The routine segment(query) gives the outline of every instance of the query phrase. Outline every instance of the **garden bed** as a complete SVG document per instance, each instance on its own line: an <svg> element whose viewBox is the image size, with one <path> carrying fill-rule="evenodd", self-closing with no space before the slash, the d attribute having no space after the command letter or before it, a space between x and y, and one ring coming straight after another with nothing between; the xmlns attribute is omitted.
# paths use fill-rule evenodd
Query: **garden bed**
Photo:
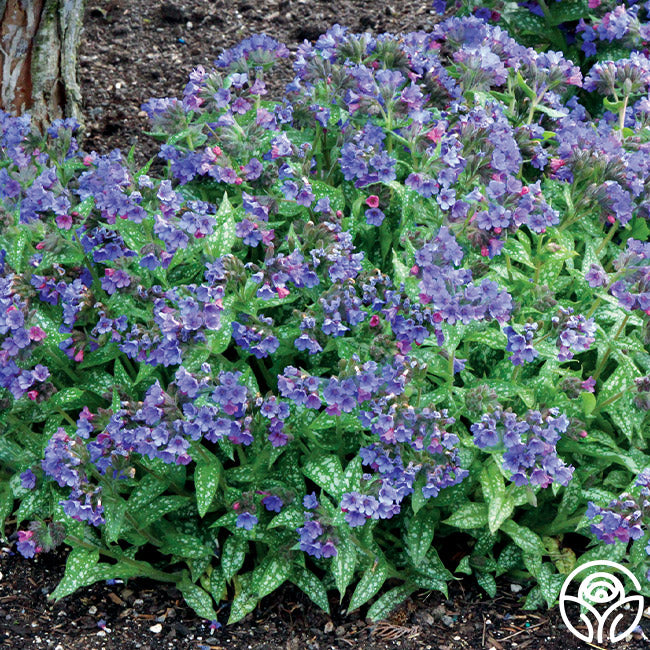
<svg viewBox="0 0 650 650"><path fill-rule="evenodd" d="M546 611L523 611L524 590L510 580L499 580L499 597L490 599L470 580L452 584L448 600L439 592L423 593L405 603L384 622L373 624L367 622L356 613L346 616L337 610L337 600L332 598L332 617L313 607L307 598L295 589L285 588L265 599L258 609L238 624L212 631L208 622L199 618L187 607L178 591L161 584L139 579L116 585L98 584L85 588L55 604L46 599L63 575L65 552L45 554L29 560L2 552L0 563L0 648L25 650L60 647L64 650L286 650L388 650L394 648L405 650L507 650L528 648L532 650L584 650L586 646L568 633L557 608ZM601 646L618 650L645 650L650 636L650 619L649 615L642 620L643 634L635 634L630 641Z"/></svg>
<svg viewBox="0 0 650 650"><path fill-rule="evenodd" d="M125 151L135 145L135 159L126 166L155 160L140 184L143 193L133 191L135 180L126 180L116 191L128 186L134 201L121 208L99 202L106 197L92 184L105 182L99 167L109 160L89 156L73 162L74 148L57 170L68 184L78 171L87 187L79 192L77 187L65 196L87 193L86 199L70 206L88 230L104 220L141 252L128 251L114 269L110 264L123 253L93 252L102 284L96 276L75 279L87 298L100 287L112 316L131 311L141 323L150 323L137 302L148 290L134 280L151 284L154 277L167 280L167 264L176 251L171 235L160 226L158 206L169 220L183 217L177 234L185 227L193 237L189 237L197 268L182 264L170 278L193 291L204 273L210 292L198 327L180 321L177 340L185 343L180 361L143 346L138 358L119 344L126 324L114 318L114 339L94 328L95 340L84 350L86 332L96 323L82 323L65 348L73 379L77 370L85 376L84 394L74 386L67 388L70 400L52 416L46 402L60 387L43 383L47 377L42 366L34 375L41 383L32 392L16 381L12 391L19 415L28 412L43 423L28 433L12 484L13 496L2 485L2 501L12 506L14 497L29 503L18 517L21 539L15 535L0 553L0 646L13 648L409 648L472 649L529 647L535 650L570 650L585 647L565 628L557 608L542 608L556 601L564 577L586 551L599 560L626 556L623 544L611 544L616 539L635 542L628 547L637 575L645 574L645 522L632 525L642 516L621 520L630 507L612 500L624 490L649 490L643 422L649 379L641 377L641 366L648 372L647 340L641 339L650 310L642 311L643 288L633 268L624 281L614 282L626 269L613 271L633 260L640 276L649 252L643 250L646 209L636 193L626 204L628 187L641 187L643 176L638 160L632 157L633 146L645 153L644 124L625 118L628 99L638 97L638 88L623 101L604 101L621 119L599 124L601 142L586 127L572 147L584 147L584 161L617 150L634 171L627 178L615 166L594 170L602 191L616 185L621 191L609 195L573 187L564 173L584 174L589 183L590 165L555 146L555 130L570 141L572 127L558 96L541 87L530 69L507 76L515 69L497 68L482 90L463 89L471 100L457 122L446 120L457 81L466 82L459 65L449 77L442 74L425 89L445 110L421 132L409 134L406 119L397 129L391 119L403 119L424 97L414 86L402 86L401 72L382 78L396 93L389 101L398 107L395 116L370 92L354 105L354 92L330 105L340 122L321 107L296 103L296 125L312 122L307 140L314 142L314 166L301 163L307 143L270 134L265 145L250 121L241 124L254 135L249 139L278 181L273 187L258 158L235 159L246 153L247 138L227 131L234 122L198 121L205 105L195 113L178 105L160 103L147 106L152 126L140 106L151 97L181 97L190 70L204 64L207 69L223 49L254 33L269 32L294 53L304 38L313 42L335 22L349 26L352 32L394 33L432 29L440 18L427 2L199 2L162 3L116 0L88 5L85 37L80 56L86 123L82 148L105 154L117 147ZM262 262L260 241L272 251L299 241L307 254L310 238L331 243L332 269L339 259L351 260L349 269L328 270L314 247L312 265L324 277L320 280L335 285L337 272L348 282L343 301L361 286L365 294L346 303L344 318L351 327L337 331L326 300L340 300L337 293L318 300L310 292L319 280L307 262L292 260L290 291L273 271L271 253ZM30 265L49 270L40 249L53 259L69 244L69 279L81 273L95 242L86 242L78 260L70 215L57 214L56 230L49 240L35 227L10 252L3 274L12 264L17 278ZM107 466L94 473L89 470L83 488L88 491L84 506L78 493L66 502L65 518L58 497L68 496L56 488L67 488L72 482L58 473L62 465L52 460L60 453L75 471L78 450L91 433L107 445L105 458L134 459L134 467L125 466L111 477L103 488L89 489L92 478L103 481ZM187 424L187 437L159 443L154 452L125 441L114 432L116 447L110 448L104 431L111 411L118 419L128 412L132 420L124 426L126 438L137 420L154 427L158 406L183 405L183 416L170 409L178 431ZM284 364L267 359L278 347L267 318L256 321L262 330L247 324L263 309L289 321L289 306L297 296L304 300L290 318L304 321L293 329L284 323L278 330L282 344L298 358L301 372L289 365L290 355L282 349ZM249 416L244 429L224 434L207 426L190 439L193 400L216 415ZM570 94L583 82L578 68L564 60L560 65L539 60L540 69L549 69L550 84ZM516 470L500 455L515 422L534 458ZM458 183L466 201L458 201L455 190L442 189L432 179L439 172L444 184L452 181L455 144L477 169ZM401 466L399 453L394 467L400 477L384 469L390 456L381 457L375 446L357 448L371 440L366 428L386 445L402 446L420 465ZM366 279L352 254L354 240L364 245L370 262L363 270L371 278L373 265L394 271L399 293L383 288L379 278ZM216 114L224 108L200 69L184 92L188 105L214 102ZM373 134L358 120L365 141L351 140L347 126L368 108L368 115L385 117L389 136ZM422 438L395 438L395 431L416 421L409 410L416 401L421 432L430 426L435 432L423 453ZM56 605L46 600L61 580L69 548L40 553L42 540L55 546L67 533L74 552ZM596 648L646 649L650 635L649 616L629 639L614 645L591 645ZM265 99L279 95L284 83L292 77L289 60L281 60L272 76L264 76L270 94ZM294 139L305 134L285 126L293 119L263 107L257 118L265 130L264 111L278 131L287 130ZM10 288L8 300L24 311L24 321L35 317L27 306L37 291ZM167 132L168 143L163 151L170 163L167 170L157 154L169 114L191 126ZM246 115L254 103L248 103L241 88L253 84L251 78L219 89L246 106L235 114ZM257 263L268 266L269 280L257 291L242 271ZM182 164L196 154L194 135L211 159L188 173ZM440 35L431 49L440 49L447 65L453 65L454 38ZM106 578L112 569L126 580L75 579L75 565ZM233 290L222 279L229 272L246 288L237 294L237 310L225 292ZM24 216L17 207L20 223L44 222L47 209L32 202L33 215ZM361 349L353 336L339 338L369 316ZM45 474L53 489L42 498L27 496ZM445 276L452 287L448 303L436 305L442 293L435 279ZM389 346L393 361L375 375L374 359L382 359L382 346ZM147 365L158 366L156 378L168 381L157 397ZM277 222L281 238L266 230L268 211L284 218ZM400 42L383 53L390 59L400 46L415 52L421 44ZM413 490L414 473L407 490L401 482L413 466L422 472ZM107 390L97 388L95 379L114 367ZM172 577L183 593L167 584L135 576ZM276 159L293 156L296 169L288 174ZM30 331L31 343L40 344L46 333L36 325ZM396 429L380 426L389 403ZM291 579L331 614L323 613L301 591L288 585ZM159 174L170 174L178 183L174 192L168 179L155 188ZM263 435L246 439L253 416ZM228 299L226 328L214 324ZM334 585L353 611L349 616L340 606ZM232 158L232 167L216 162L223 161L220 143ZM164 249L146 228L157 219L155 234L169 249ZM146 512L163 502L158 522ZM574 106L572 117L581 128L587 123ZM188 208L171 207L187 191ZM482 138L485 151L472 152L474 138ZM252 449L262 460L248 473ZM591 80L591 105L597 104L594 91L602 79ZM269 191L260 203L246 191ZM37 462L27 454L50 454L50 461ZM156 301L156 317L173 311ZM324 314L322 330L317 332L313 315ZM346 390L358 396L353 405L344 403ZM108 348L106 361L94 363L103 346ZM172 570L185 563L182 573L164 574L158 567ZM323 352L324 366L316 366L311 356ZM615 516L621 525L615 534L607 528ZM143 256L142 265L129 266L129 257ZM303 60L301 72L306 80L313 72ZM84 537L83 518L96 527ZM39 300L58 308L56 295ZM85 408L85 398L92 394L94 413ZM191 338L203 326L210 338ZM584 208L589 222L584 228L578 211ZM391 611L390 588L400 604ZM26 531L31 514L42 519ZM583 513L587 509L589 520L603 519L590 528ZM225 145L212 129L224 128ZM51 135L59 147L64 129ZM287 444L294 454L278 460ZM225 628L208 618L235 622ZM173 377L168 367L186 363ZM480 129L499 128L489 139ZM370 297L376 284L387 293ZM364 410L374 392L382 397ZM224 273L218 268L222 258L230 265ZM629 387L634 380L638 393L633 400ZM143 415L141 400L155 412ZM3 507L12 531L11 508ZM183 216L196 209L196 223ZM158 130L158 142L143 133ZM434 167L439 155L448 169ZM381 526L395 515L394 528ZM296 564L284 574L286 559ZM232 76L239 61L228 62ZM355 589L352 577L364 574ZM340 232L350 227L350 242ZM464 255L466 268L455 270ZM381 65L366 69L371 77ZM293 424L283 434L284 419ZM359 349L363 358L349 361ZM438 460L428 466L427 453ZM418 114L428 124L427 110ZM299 478L287 476L298 467ZM406 354L416 360L408 368ZM475 577L459 579L459 575L474 573ZM458 299L456 314L449 305ZM420 77L411 69L410 81ZM171 557L166 568L161 558ZM373 476L361 467L379 472ZM448 598L442 592L448 582Z"/></svg>

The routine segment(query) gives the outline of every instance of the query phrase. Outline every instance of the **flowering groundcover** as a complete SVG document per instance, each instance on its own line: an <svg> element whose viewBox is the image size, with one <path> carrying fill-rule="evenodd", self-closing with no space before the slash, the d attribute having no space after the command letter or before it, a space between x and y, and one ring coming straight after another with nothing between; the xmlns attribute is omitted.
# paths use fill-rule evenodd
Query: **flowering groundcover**
<svg viewBox="0 0 650 650"><path fill-rule="evenodd" d="M198 615L215 621L219 602L229 602L229 623L239 620L286 580L294 583L325 611L334 589L350 611L370 603L368 617L379 619L415 590L442 590L459 574L472 574L489 595L496 594L495 576L513 571L530 580L527 607L554 604L564 578L577 564L599 558L624 560L648 587L650 456L645 453L650 401L650 255L647 190L650 62L642 53L596 64L585 74L559 52L536 53L477 17L446 19L430 33L371 36L336 26L293 56L294 78L281 101L266 100L265 73L289 51L269 36L253 36L219 57L213 70L195 69L181 99L154 99L146 104L165 170L154 175L117 151L105 156L78 152L72 120L57 121L43 137L30 130L29 118L1 114L0 213L1 460L0 519L16 514L18 551L29 557L65 541L72 549L56 599L92 582L144 575L176 584ZM461 533L472 549L455 568L443 564L437 551ZM578 557L563 536L578 532L592 547ZM598 115L588 113L584 104L604 106Z"/></svg>

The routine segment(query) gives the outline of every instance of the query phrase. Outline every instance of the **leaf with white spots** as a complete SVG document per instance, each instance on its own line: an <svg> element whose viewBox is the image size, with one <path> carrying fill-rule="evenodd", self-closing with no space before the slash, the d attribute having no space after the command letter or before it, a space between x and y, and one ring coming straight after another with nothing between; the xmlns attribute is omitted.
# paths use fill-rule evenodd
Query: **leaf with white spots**
<svg viewBox="0 0 650 650"><path fill-rule="evenodd" d="M367 614L367 618L373 621L385 619L391 611L392 611L405 600L415 591L415 587L406 584L395 587L387 592L377 599L369 609Z"/></svg>
<svg viewBox="0 0 650 650"><path fill-rule="evenodd" d="M210 506L217 491L221 474L221 465L216 459L208 463L201 462L197 463L194 478L197 506L200 518L204 517Z"/></svg>
<svg viewBox="0 0 650 650"><path fill-rule="evenodd" d="M231 252L232 247L236 240L235 227L235 210L230 203L227 193L225 191L219 208L215 216L216 222L213 233L204 238L205 247L210 254L216 257L220 257Z"/></svg>
<svg viewBox="0 0 650 650"><path fill-rule="evenodd" d="M291 563L286 559L275 556L267 556L258 567L254 570L250 590L254 592L261 598L271 593L277 588L281 586L289 577L291 569Z"/></svg>
<svg viewBox="0 0 650 650"><path fill-rule="evenodd" d="M341 602L345 594L345 592L353 577L357 564L357 553L356 548L353 543L346 539L341 539L337 548L337 555L332 558L332 570L335 580L336 586L340 594Z"/></svg>
<svg viewBox="0 0 650 650"><path fill-rule="evenodd" d="M537 577L538 584L549 608L554 605L559 595L565 576L555 573L553 565L547 562L542 565L542 566Z"/></svg>
<svg viewBox="0 0 650 650"><path fill-rule="evenodd" d="M65 572L63 578L56 588L52 593L50 597L57 600L76 591L80 587L92 584L95 580L93 577L95 568L99 560L99 550L89 550L82 548L74 548L70 553L66 562Z"/></svg>
<svg viewBox="0 0 650 650"><path fill-rule="evenodd" d="M337 499L340 499L345 491L345 480L340 459L336 456L326 456L319 458L313 459L306 464L303 471L304 475Z"/></svg>
<svg viewBox="0 0 650 650"><path fill-rule="evenodd" d="M320 608L329 614L330 610L327 593L321 581L313 573L302 567L294 567L290 580Z"/></svg>
<svg viewBox="0 0 650 650"><path fill-rule="evenodd" d="M493 576L489 573L478 572L476 575L477 582L481 588L485 590L488 595L493 599L496 595L497 591L497 587L496 582Z"/></svg>
<svg viewBox="0 0 650 650"><path fill-rule="evenodd" d="M450 526L462 529L480 528L488 524L488 514L487 505L483 503L468 502L464 504L459 508L448 518L443 522Z"/></svg>
<svg viewBox="0 0 650 650"><path fill-rule="evenodd" d="M285 526L294 530L304 524L304 511L300 508L293 506L285 508L273 518L267 526L267 529L273 529L281 526Z"/></svg>
<svg viewBox="0 0 650 650"><path fill-rule="evenodd" d="M222 570L220 567L214 567L210 575L210 579L209 586L212 597L216 603L221 602L226 596L226 580Z"/></svg>
<svg viewBox="0 0 650 650"><path fill-rule="evenodd" d="M213 554L212 550L208 547L198 538L191 535L178 534L172 535L165 535L164 543L160 548L161 552L179 557L188 558L202 558Z"/></svg>
<svg viewBox="0 0 650 650"><path fill-rule="evenodd" d="M240 570L244 563L246 551L248 547L247 541L238 537L231 536L225 541L221 558L221 568L226 580L231 580L236 573Z"/></svg>
<svg viewBox="0 0 650 650"><path fill-rule="evenodd" d="M181 582L178 586L186 602L195 612L200 617L209 620L215 620L217 616L213 606L213 601L211 596L202 588L190 582Z"/></svg>
<svg viewBox="0 0 650 650"><path fill-rule="evenodd" d="M388 566L384 561L380 560L368 568L360 580L355 589L347 611L354 611L364 604L377 593L389 575L389 570Z"/></svg>
<svg viewBox="0 0 650 650"><path fill-rule="evenodd" d="M495 533L500 527L503 522L512 514L515 505L513 497L505 488L503 477L494 462L490 461L488 465L482 470L480 477L480 482L482 487L483 495L488 505L488 526L491 533Z"/></svg>
<svg viewBox="0 0 650 650"><path fill-rule="evenodd" d="M250 589L250 584L252 580L252 574L248 573L241 576L236 579L236 594L231 606L228 624L236 623L249 613L254 610L260 600Z"/></svg>
<svg viewBox="0 0 650 650"><path fill-rule="evenodd" d="M430 511L420 510L418 514L411 518L408 524L406 536L406 545L408 553L414 566L418 566L422 562L426 555L433 540L435 523Z"/></svg>
<svg viewBox="0 0 650 650"><path fill-rule="evenodd" d="M124 521L127 505L125 501L119 498L111 498L103 500L105 524L103 528L105 537L107 542L113 543L118 540Z"/></svg>

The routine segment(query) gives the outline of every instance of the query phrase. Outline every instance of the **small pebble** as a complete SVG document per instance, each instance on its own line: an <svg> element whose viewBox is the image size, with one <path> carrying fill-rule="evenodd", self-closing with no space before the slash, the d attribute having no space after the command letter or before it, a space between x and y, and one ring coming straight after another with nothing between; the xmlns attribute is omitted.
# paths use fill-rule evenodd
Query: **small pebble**
<svg viewBox="0 0 650 650"><path fill-rule="evenodd" d="M510 586L511 592L514 593L519 593L523 588L521 585L512 583Z"/></svg>
<svg viewBox="0 0 650 650"><path fill-rule="evenodd" d="M157 634L161 632L162 630L162 625L159 623L157 623L149 628L152 633Z"/></svg>
<svg viewBox="0 0 650 650"><path fill-rule="evenodd" d="M93 605L88 610L88 614L91 615L95 615L97 612L97 607Z"/></svg>

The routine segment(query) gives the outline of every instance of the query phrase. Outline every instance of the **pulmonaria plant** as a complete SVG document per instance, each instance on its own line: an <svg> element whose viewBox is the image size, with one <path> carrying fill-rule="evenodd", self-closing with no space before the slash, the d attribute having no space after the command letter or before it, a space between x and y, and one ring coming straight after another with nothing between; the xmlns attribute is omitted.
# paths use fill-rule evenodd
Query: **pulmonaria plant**
<svg viewBox="0 0 650 650"><path fill-rule="evenodd" d="M590 526L591 531L598 539L606 544L636 542L645 547L645 554L650 556L650 542L647 535L650 512L650 467L640 472L633 484L630 491L621 494L606 505L601 507L590 501L586 513L586 517L593 522ZM650 580L650 568L645 576Z"/></svg>
<svg viewBox="0 0 650 650"><path fill-rule="evenodd" d="M0 113L0 428L3 438L0 513L17 512L17 551L32 557L64 540L73 550L57 598L95 580L140 575L175 583L198 614L214 622L216 604L227 601L229 622L238 621L285 581L293 582L324 610L334 585L351 611L371 601L368 617L379 618L416 589L445 589L454 572L473 572L490 595L497 589L491 572L524 567L538 583L527 596L529 607L557 599L556 576L567 569L545 545L577 531L595 490L624 489L632 463L646 457L647 405L647 121L643 113L647 61L641 53L613 68L600 62L586 77L588 87L605 92L606 114L595 120L573 93L584 86L578 66L555 51L538 53L477 16L444 20L429 33L371 36L336 26L293 53L293 78L281 99L269 99L266 72L290 52L269 36L256 35L192 72L182 97L151 100L144 105L161 144L159 173L135 164L133 154L80 152L71 120L56 122L44 136L30 130L28 120ZM437 555L451 534L462 538L465 554L457 567ZM389 577L397 585L377 595Z"/></svg>

